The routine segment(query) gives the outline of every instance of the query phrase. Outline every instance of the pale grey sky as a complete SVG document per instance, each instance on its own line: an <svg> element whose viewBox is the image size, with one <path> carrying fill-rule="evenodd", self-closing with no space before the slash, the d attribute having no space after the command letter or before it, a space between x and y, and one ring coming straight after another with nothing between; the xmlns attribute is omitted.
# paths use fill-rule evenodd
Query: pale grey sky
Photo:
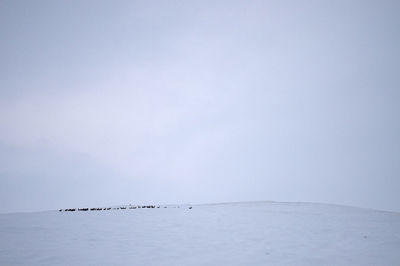
<svg viewBox="0 0 400 266"><path fill-rule="evenodd" d="M323 202L400 211L400 6L399 1L113 1L0 1L0 212L41 210L63 208L135 203L191 203L262 200Z"/></svg>

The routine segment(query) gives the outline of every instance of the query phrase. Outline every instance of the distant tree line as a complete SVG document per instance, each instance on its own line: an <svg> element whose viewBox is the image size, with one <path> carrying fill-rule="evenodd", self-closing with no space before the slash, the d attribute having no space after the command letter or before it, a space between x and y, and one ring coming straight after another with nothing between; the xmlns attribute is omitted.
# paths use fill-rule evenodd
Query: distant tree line
<svg viewBox="0 0 400 266"><path fill-rule="evenodd" d="M61 211L68 212L75 212L76 210L79 211L99 211L116 210L135 209L141 209L150 208L148 209L157 208L162 208L158 205L159 206L151 205L138 205L134 206L130 205L127 207L116 207L110 208L112 207L102 208L80 208L76 209L76 208L63 209L59 209L59 212L63 212ZM179 208L179 206L175 206L175 208ZM190 209L192 209L191 205L189 208ZM164 208L167 208L167 206L164 206Z"/></svg>

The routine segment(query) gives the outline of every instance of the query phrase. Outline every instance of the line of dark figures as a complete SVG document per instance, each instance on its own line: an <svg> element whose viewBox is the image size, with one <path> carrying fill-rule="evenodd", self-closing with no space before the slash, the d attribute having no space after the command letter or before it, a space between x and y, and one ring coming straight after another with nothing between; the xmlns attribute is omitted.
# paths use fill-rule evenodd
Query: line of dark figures
<svg viewBox="0 0 400 266"><path fill-rule="evenodd" d="M134 209L147 208L161 208L160 206L150 205L144 205L142 206L138 206L120 207L116 207L110 208L112 207L104 208L81 208L75 209L77 208L67 209L59 209L59 212L65 211L66 212L73 212L77 210L78 211L96 211L114 210ZM190 209L192 209L191 205L189 208ZM167 208L167 206L164 206L164 208ZM179 206L176 207L179 208Z"/></svg>

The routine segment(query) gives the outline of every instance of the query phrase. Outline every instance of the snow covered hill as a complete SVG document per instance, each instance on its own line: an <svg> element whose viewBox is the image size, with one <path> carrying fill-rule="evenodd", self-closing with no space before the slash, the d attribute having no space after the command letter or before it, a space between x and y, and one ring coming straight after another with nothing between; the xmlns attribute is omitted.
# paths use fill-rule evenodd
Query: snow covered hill
<svg viewBox="0 0 400 266"><path fill-rule="evenodd" d="M67 212L52 211L36 213L0 214L0 265L400 265L400 213L383 212L349 207L321 204L295 203L253 202L245 203L194 205L190 210L187 205L156 208L113 210L107 211Z"/></svg>

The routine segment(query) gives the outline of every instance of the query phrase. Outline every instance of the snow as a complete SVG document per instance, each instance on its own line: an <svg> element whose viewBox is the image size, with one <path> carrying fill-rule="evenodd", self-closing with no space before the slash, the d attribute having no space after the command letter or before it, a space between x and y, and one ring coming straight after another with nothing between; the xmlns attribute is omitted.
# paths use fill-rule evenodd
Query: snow
<svg viewBox="0 0 400 266"><path fill-rule="evenodd" d="M77 212L63 212L53 211L34 213L0 214L0 265L400 265L400 213L395 213L324 204L297 203L254 202L223 204L195 205L190 209L186 205L164 208Z"/></svg>

